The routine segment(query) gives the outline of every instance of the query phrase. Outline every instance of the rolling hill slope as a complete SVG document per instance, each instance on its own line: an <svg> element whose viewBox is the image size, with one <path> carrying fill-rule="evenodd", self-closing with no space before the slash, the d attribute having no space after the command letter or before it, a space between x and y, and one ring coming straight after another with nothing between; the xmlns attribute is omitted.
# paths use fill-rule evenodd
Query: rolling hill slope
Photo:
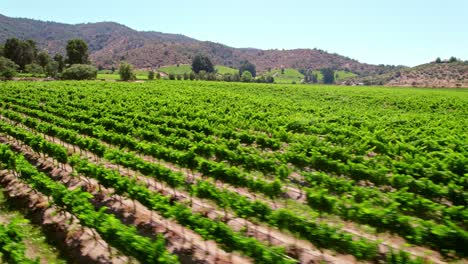
<svg viewBox="0 0 468 264"><path fill-rule="evenodd" d="M33 39L38 43L40 48L45 49L52 54L59 52L64 54L64 48L68 40L74 38L82 38L89 44L91 59L97 65L109 68L117 64L123 59L133 64L138 68L158 68L165 65L186 64L190 63L193 56L198 53L203 53L210 57L214 64L237 67L242 60L248 60L256 65L258 71L264 71L270 68L279 68L283 66L287 68L294 68L319 69L325 67L332 67L338 69L347 69L362 76L366 76L372 74L389 72L393 67L366 64L337 54L333 54L317 49L274 50L246 49L233 48L222 44L205 41L201 41L181 35L156 32L147 32L137 31L118 23L108 22L81 24L74 25L21 18L13 18L0 15L0 43L11 37L15 37L23 39Z"/></svg>

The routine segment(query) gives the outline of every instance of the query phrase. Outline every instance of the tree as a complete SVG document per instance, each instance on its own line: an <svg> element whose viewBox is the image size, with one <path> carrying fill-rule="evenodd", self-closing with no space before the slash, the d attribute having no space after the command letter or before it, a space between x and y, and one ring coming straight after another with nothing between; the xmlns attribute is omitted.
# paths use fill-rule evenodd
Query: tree
<svg viewBox="0 0 468 264"><path fill-rule="evenodd" d="M281 74L284 74L285 72L285 68L283 67L281 67Z"/></svg>
<svg viewBox="0 0 468 264"><path fill-rule="evenodd" d="M328 68L324 68L320 70L323 76L323 82L326 84L333 84L335 80L335 78L334 71L332 69Z"/></svg>
<svg viewBox="0 0 468 264"><path fill-rule="evenodd" d="M242 73L241 80L243 82L250 82L252 79L252 75L249 71L245 71Z"/></svg>
<svg viewBox="0 0 468 264"><path fill-rule="evenodd" d="M51 59L48 53L43 51L42 51L37 54L37 58L36 59L38 64L44 69L50 61Z"/></svg>
<svg viewBox="0 0 468 264"><path fill-rule="evenodd" d="M65 66L65 64L64 59L62 55L57 53L57 54L54 55L53 59L56 63L57 61L58 67L58 72L62 72Z"/></svg>
<svg viewBox="0 0 468 264"><path fill-rule="evenodd" d="M119 72L120 78L122 81L126 81L135 80L136 78L135 74L133 72L133 67L131 64L124 62L122 62L119 67Z"/></svg>
<svg viewBox="0 0 468 264"><path fill-rule="evenodd" d="M246 60L245 60L241 62L241 66L239 68L239 73L241 76L244 72L245 71L249 71L251 73L252 77L256 77L256 66L248 61Z"/></svg>
<svg viewBox="0 0 468 264"><path fill-rule="evenodd" d="M45 72L47 77L51 77L54 78L58 76L59 70L59 63L55 61L51 61L46 65L45 70Z"/></svg>
<svg viewBox="0 0 468 264"><path fill-rule="evenodd" d="M150 70L148 73L148 79L150 80L154 80L155 75L154 71Z"/></svg>
<svg viewBox="0 0 468 264"><path fill-rule="evenodd" d="M456 57L452 56L451 58L450 56L449 63L457 62L458 60Z"/></svg>
<svg viewBox="0 0 468 264"><path fill-rule="evenodd" d="M67 58L66 62L71 65L74 64L89 64L88 46L84 40L80 39L73 39L68 41L66 48Z"/></svg>
<svg viewBox="0 0 468 264"><path fill-rule="evenodd" d="M192 63L192 70L196 73L198 74L201 71L210 72L214 72L214 67L211 61L208 57L201 55L197 55L193 58Z"/></svg>
<svg viewBox="0 0 468 264"><path fill-rule="evenodd" d="M442 63L442 61L440 57L438 57L437 59L436 57L435 63Z"/></svg>
<svg viewBox="0 0 468 264"><path fill-rule="evenodd" d="M33 63L25 66L25 72L29 73L34 77L36 77L44 73L44 69L41 65L34 63Z"/></svg>
<svg viewBox="0 0 468 264"><path fill-rule="evenodd" d="M157 72L156 77L158 80L161 79L161 75L160 72Z"/></svg>
<svg viewBox="0 0 468 264"><path fill-rule="evenodd" d="M63 71L62 75L61 75L63 79L70 80L87 80L96 79L97 75L97 69L93 66L85 64L74 64L68 68Z"/></svg>
<svg viewBox="0 0 468 264"><path fill-rule="evenodd" d="M3 52L5 57L11 60L18 65L22 71L26 65L32 63L36 59L37 51L36 45L34 41L30 40L24 41L14 38L11 38L6 40L4 47L4 51Z"/></svg>
<svg viewBox="0 0 468 264"><path fill-rule="evenodd" d="M4 45L0 45L0 56L4 56Z"/></svg>
<svg viewBox="0 0 468 264"><path fill-rule="evenodd" d="M0 77L5 79L9 79L13 78L16 74L19 66L16 64L11 60L0 56Z"/></svg>

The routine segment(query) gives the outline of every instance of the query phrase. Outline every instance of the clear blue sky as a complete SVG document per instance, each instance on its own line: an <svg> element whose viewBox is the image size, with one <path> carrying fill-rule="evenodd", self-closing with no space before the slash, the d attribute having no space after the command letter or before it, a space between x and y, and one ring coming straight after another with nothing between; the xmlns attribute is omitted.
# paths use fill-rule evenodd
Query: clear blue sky
<svg viewBox="0 0 468 264"><path fill-rule="evenodd" d="M251 47L269 49L317 48L341 54L364 62L378 64L400 64L412 66L430 61L439 56L443 58L454 56L468 61L468 0L363 0L359 1L351 0L318 1L312 0L268 0L243 0L229 1L201 0L197 1L185 0L172 1L146 0L125 1L121 0L108 1L96 0L67 1L61 0L0 0L0 13L8 16L23 17L68 23L115 21L138 30L151 30L169 33L179 33L202 40L208 40L236 47Z"/></svg>

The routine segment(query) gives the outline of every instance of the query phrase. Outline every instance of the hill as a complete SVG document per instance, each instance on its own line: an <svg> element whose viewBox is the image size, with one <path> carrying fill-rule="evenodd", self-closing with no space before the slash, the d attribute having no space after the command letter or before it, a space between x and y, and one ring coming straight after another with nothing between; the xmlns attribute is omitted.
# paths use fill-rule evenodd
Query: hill
<svg viewBox="0 0 468 264"><path fill-rule="evenodd" d="M358 78L353 81L355 82L361 82L367 84L393 86L404 86L427 87L468 87L468 64L465 62L455 62L453 63L430 63L421 65L411 68L402 69L380 75L370 76L363 78Z"/></svg>
<svg viewBox="0 0 468 264"><path fill-rule="evenodd" d="M64 48L68 40L74 38L82 38L89 44L91 58L94 63L105 68L110 68L117 65L121 60L126 60L141 69L156 68L167 65L189 64L193 56L198 53L203 53L210 57L215 64L237 68L242 60L248 60L256 65L258 71L282 67L300 69L319 69L325 67L332 67L341 70L348 70L363 76L389 72L393 68L389 66L380 66L362 63L347 57L317 49L276 50L244 49L233 48L225 45L208 41L201 41L181 35L156 32L149 32L137 31L123 25L112 22L107 22L80 24L75 25L21 18L12 18L0 14L0 43L11 37L35 40L41 49L45 49L50 53L64 53Z"/></svg>

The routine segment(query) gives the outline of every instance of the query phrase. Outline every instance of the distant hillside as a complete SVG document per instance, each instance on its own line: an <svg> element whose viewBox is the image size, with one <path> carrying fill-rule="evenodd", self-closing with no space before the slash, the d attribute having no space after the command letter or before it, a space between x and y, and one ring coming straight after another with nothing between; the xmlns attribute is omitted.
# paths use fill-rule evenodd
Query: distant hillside
<svg viewBox="0 0 468 264"><path fill-rule="evenodd" d="M200 41L181 35L156 32L142 32L134 30L118 23L108 22L81 24L74 25L20 18L12 18L0 15L0 42L4 42L8 38L15 37L23 39L32 39L38 42L39 46L52 54L57 52L64 53L64 48L68 40L74 38L82 38L89 44L92 61L96 64L108 68L115 66L122 60L126 60L141 69L148 68L158 68L165 65L186 64L190 63L193 56L198 53L203 53L210 57L215 64L237 67L242 60L248 60L256 65L258 71L265 71L270 68L279 68L283 66L287 68L303 69L319 69L325 67L330 67L340 70L348 70L363 76L388 72L393 68L386 66L381 66L366 64L337 54L333 54L317 49L271 50L249 49L240 49L229 47L225 45L206 41Z"/></svg>
<svg viewBox="0 0 468 264"><path fill-rule="evenodd" d="M429 87L468 87L468 64L465 62L455 62L453 63L433 63L425 64L411 68L403 69L384 74L355 79L354 82L361 82L365 84L369 84L393 86L406 86Z"/></svg>

